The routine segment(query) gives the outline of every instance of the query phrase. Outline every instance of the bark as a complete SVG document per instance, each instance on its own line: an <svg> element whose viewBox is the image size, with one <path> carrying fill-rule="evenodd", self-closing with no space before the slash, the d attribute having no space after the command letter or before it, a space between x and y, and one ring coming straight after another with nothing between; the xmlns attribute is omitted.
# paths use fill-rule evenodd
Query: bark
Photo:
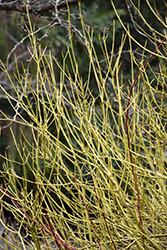
<svg viewBox="0 0 167 250"><path fill-rule="evenodd" d="M56 1L48 1L44 0L32 1L30 0L28 10L29 8L29 13L39 14L42 13L47 12L51 10L54 10L56 5ZM11 1L4 1L0 0L0 10L11 11L16 11L20 12L25 13L27 12L26 7L23 3L23 2L19 0ZM63 0L64 1L59 0L61 1L58 1L57 8L59 10L67 7L67 2ZM70 6L79 4L77 3L79 2L83 2L86 0L68 0L68 5ZM36 4L37 3L39 4Z"/></svg>

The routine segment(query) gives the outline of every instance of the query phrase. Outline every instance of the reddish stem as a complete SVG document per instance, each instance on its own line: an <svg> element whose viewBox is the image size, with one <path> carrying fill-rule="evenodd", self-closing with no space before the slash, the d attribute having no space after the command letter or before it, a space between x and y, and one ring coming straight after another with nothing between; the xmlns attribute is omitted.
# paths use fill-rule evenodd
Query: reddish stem
<svg viewBox="0 0 167 250"><path fill-rule="evenodd" d="M139 216L139 218L141 226L143 226L142 217L141 218L140 207L140 201L139 190L135 174L134 169L133 163L133 159L131 149L131 144L129 132L128 119L129 114L130 100L134 86L141 72L154 55L155 54L151 54L150 56L144 64L143 66L136 76L132 85L130 89L128 101L126 115L126 122L125 124L126 130L128 141L129 154L130 158L132 172L135 185L135 186L137 193L137 208ZM166 40L166 36L162 41L161 43L154 52L155 53L156 53L158 49L162 46L163 42ZM144 236L143 234L143 236L143 244L145 239ZM145 246L144 244L144 248L145 250Z"/></svg>
<svg viewBox="0 0 167 250"><path fill-rule="evenodd" d="M27 214L17 203L10 195L2 185L0 183L1 188L3 189L6 194L19 209L24 215L32 221L33 221L44 230L51 235L53 235L56 240L57 241L61 242L61 243L66 249L71 250L76 250L75 248L71 246L69 248L67 244L67 243L58 237L55 233L50 231L42 225Z"/></svg>
<svg viewBox="0 0 167 250"><path fill-rule="evenodd" d="M52 234L54 237L57 245L59 249L60 250L61 250L61 248L59 244L55 233L53 229L52 225L50 221L50 218L48 216L45 205L41 197L41 195L37 186L34 180L33 176L32 176L30 171L26 164L25 165L25 166L31 179L32 180L36 190L38 192L39 198L40 200L45 213L47 221L49 225L50 231L51 229Z"/></svg>

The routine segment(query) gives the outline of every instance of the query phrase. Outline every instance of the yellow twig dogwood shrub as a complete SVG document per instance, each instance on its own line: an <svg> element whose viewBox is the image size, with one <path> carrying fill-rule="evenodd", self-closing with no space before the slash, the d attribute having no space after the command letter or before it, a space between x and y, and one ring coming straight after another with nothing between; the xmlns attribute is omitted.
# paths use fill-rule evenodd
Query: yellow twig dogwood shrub
<svg viewBox="0 0 167 250"><path fill-rule="evenodd" d="M0 187L1 191L1 212L5 208L11 212L18 224L17 229L12 224L4 225L6 232L5 244L12 249L88 249L92 250L99 249L103 250L110 249L165 249L167 242L167 177L166 144L167 140L166 127L167 114L166 97L166 68L164 62L167 58L166 51L166 34L161 41L154 36L155 51L149 51L146 46L141 46L143 56L141 61L136 60L132 47L132 37L128 28L125 27L126 32L123 34L117 57L113 57L115 35L113 22L112 52L108 52L105 30L99 41L104 58L102 67L93 43L93 29L89 29L84 23L81 16L82 31L84 48L88 56L87 77L83 81L82 69L77 60L69 18L69 36L71 44L62 58L62 63L58 62L52 53L38 45L29 18L29 37L31 44L30 54L36 69L35 80L28 74L26 68L21 74L18 70L15 74L18 83L16 87L6 68L2 63L2 70L7 74L15 93L14 97L2 88L15 113L13 118L9 117L2 112L4 119L11 123L11 133L15 149L17 153L17 158L9 154L2 156L5 160L1 174L5 181ZM124 75L120 72L121 62L121 56L125 42L129 43L129 53L131 60L131 76L128 85L124 82ZM159 61L158 70L154 71L151 66L151 56L157 57ZM19 127L20 139L19 141L12 127L16 122ZM148 76L151 70L157 88L152 86L152 79ZM96 91L92 91L90 84L93 77ZM59 69L59 76L55 75L54 67ZM137 66L139 74L135 75L133 69ZM144 53L150 53L145 61ZM7 197L10 202L5 201L3 197ZM161 84L161 90L157 87Z"/></svg>

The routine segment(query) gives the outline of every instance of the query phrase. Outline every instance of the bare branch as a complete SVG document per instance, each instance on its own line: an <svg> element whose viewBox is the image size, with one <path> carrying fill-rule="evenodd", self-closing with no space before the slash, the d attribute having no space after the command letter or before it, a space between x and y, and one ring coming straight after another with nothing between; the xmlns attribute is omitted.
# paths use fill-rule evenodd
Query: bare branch
<svg viewBox="0 0 167 250"><path fill-rule="evenodd" d="M48 2L41 0L42 1L35 1L35 3L32 1L29 2L29 13L39 14L42 13L47 12L51 10L54 10L56 5L57 10L68 7L67 6L67 2L65 1L48 1ZM25 13L27 12L26 7L25 5L18 0L14 1L8 2L4 2L4 1L0 3L0 10L11 11L16 11L20 12ZM83 2L86 0L68 0L68 5L70 6L75 5L79 2ZM38 3L37 5L36 2Z"/></svg>

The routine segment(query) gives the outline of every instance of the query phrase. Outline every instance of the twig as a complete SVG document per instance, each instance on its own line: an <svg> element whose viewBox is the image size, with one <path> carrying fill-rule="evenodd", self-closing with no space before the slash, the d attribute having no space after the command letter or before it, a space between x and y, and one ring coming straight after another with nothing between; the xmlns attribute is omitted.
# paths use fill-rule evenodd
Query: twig
<svg viewBox="0 0 167 250"><path fill-rule="evenodd" d="M92 171L90 171L92 178L94 186L95 193L98 201L99 206L101 210L102 215L107 229L109 235L112 243L114 247L115 250L117 250L117 248L112 237L107 223L104 212L103 213L99 198L97 194L96 187L95 186L94 179L92 173Z"/></svg>
<svg viewBox="0 0 167 250"><path fill-rule="evenodd" d="M53 235L56 239L57 240L67 249L70 250L76 250L75 248L71 246L69 248L67 244L67 243L60 238L56 235L55 234L55 233L50 231L41 224L28 215L17 203L6 190L0 183L0 186L3 190L5 193L11 200L19 209L24 215L40 227L44 230L51 235Z"/></svg>
<svg viewBox="0 0 167 250"><path fill-rule="evenodd" d="M97 237L98 242L100 250L102 250L99 237L98 236L96 231L95 226L92 220L87 206L85 202L81 193L80 194L80 190L76 181L76 180L74 176L75 183L78 190L81 198L83 202L86 209L87 213L89 217L89 219L93 227L93 229Z"/></svg>
<svg viewBox="0 0 167 250"><path fill-rule="evenodd" d="M139 190L135 173L134 171L133 160L131 148L131 142L129 132L129 127L128 120L130 104L130 100L134 86L141 72L145 67L147 64L158 50L162 45L163 43L166 39L166 37L164 37L163 41L161 43L154 52L155 53L150 55L150 56L144 64L142 68L139 71L134 80L130 90L129 95L127 107L126 116L126 125L125 123L126 132L128 140L129 155L130 157L131 167L134 181L137 194L137 208L139 216L139 218L141 226L143 226L143 224L140 209L140 199ZM145 245L144 243L145 239L144 234L142 235L143 239L144 248L145 250Z"/></svg>

